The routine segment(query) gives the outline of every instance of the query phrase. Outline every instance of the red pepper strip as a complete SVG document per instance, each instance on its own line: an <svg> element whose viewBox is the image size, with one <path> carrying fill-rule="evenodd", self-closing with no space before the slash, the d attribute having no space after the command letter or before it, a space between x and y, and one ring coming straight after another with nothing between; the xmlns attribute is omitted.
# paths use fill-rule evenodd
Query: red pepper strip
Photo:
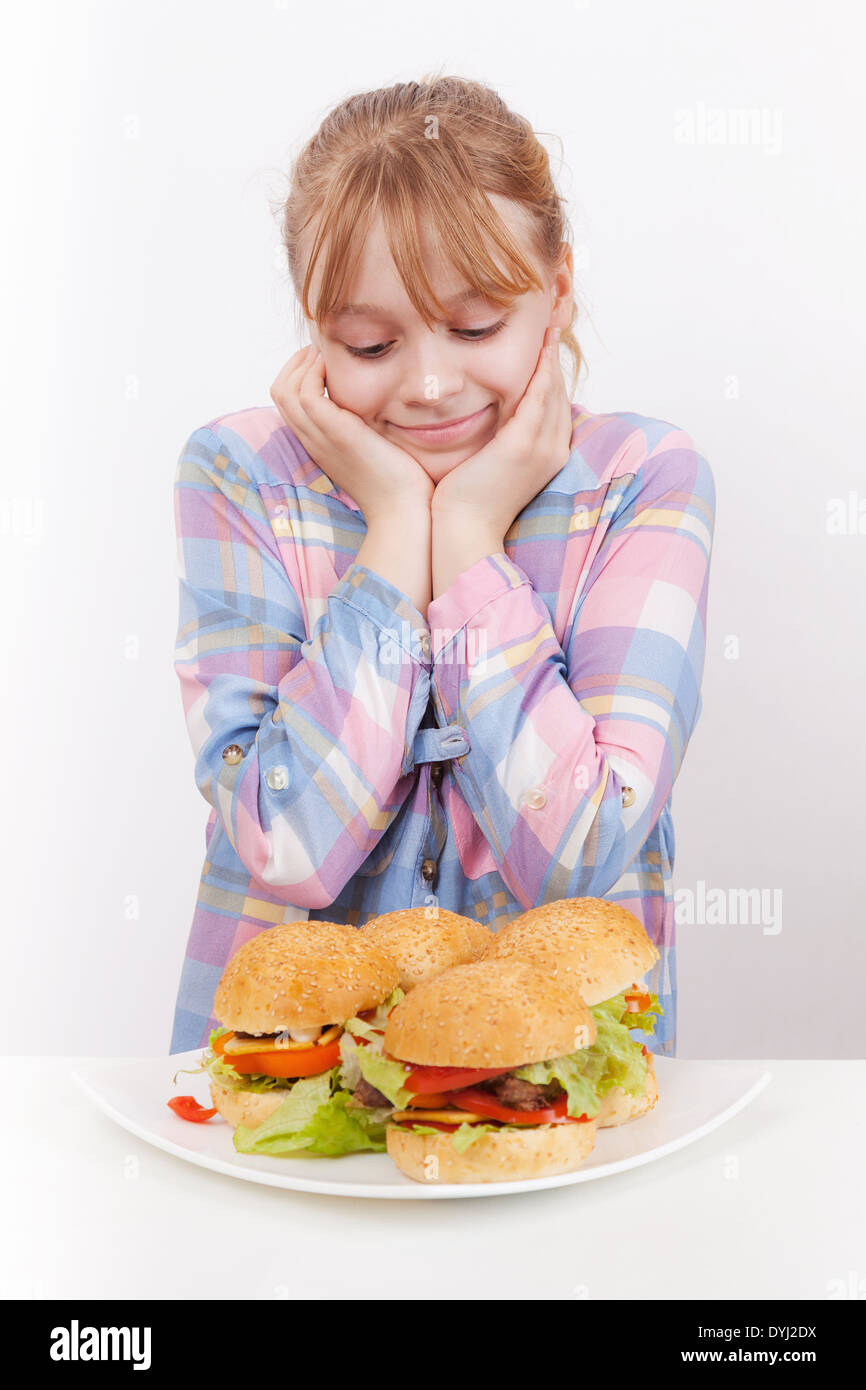
<svg viewBox="0 0 866 1390"><path fill-rule="evenodd" d="M179 1118L196 1123L204 1122L217 1114L216 1108L208 1109L201 1106L191 1095L174 1097L166 1103Z"/></svg>

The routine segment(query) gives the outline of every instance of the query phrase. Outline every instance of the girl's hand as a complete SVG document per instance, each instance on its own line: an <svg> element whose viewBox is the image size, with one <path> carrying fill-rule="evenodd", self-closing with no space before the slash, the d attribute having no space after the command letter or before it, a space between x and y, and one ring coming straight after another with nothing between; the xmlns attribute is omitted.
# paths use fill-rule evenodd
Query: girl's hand
<svg viewBox="0 0 866 1390"><path fill-rule="evenodd" d="M410 455L367 425L357 414L338 406L325 395L325 362L320 352L311 345L295 353L280 371L271 388L270 395L282 417L323 472L359 504L368 525L379 517L398 519L409 504L429 509L433 491L433 480Z"/></svg>
<svg viewBox="0 0 866 1390"><path fill-rule="evenodd" d="M431 509L434 519L478 523L494 536L503 538L519 513L565 465L570 453L573 417L557 352L559 331L549 327L533 374L513 414L492 440L441 479L433 494Z"/></svg>

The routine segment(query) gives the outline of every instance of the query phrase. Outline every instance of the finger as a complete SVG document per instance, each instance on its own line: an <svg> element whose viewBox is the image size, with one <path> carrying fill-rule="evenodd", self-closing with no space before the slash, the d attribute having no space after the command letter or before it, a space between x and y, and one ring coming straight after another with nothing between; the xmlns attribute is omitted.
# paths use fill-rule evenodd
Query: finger
<svg viewBox="0 0 866 1390"><path fill-rule="evenodd" d="M298 388L298 398L310 422L324 432L338 430L343 423L344 414L325 393L326 375L324 358L320 350L313 354L305 369Z"/></svg>
<svg viewBox="0 0 866 1390"><path fill-rule="evenodd" d="M325 374L324 358L320 350L314 350L307 361L303 364L299 379L298 393L305 407L309 408L317 398L322 398L324 394Z"/></svg>
<svg viewBox="0 0 866 1390"><path fill-rule="evenodd" d="M537 448L542 456L546 453L558 458L570 449L571 427L571 405L568 396L558 348L560 333L559 329L549 329L546 336L549 340L543 350L543 365L540 375L544 380L544 389L542 395L542 412L537 429Z"/></svg>
<svg viewBox="0 0 866 1390"><path fill-rule="evenodd" d="M292 379L302 369L309 357L312 344L294 353L282 366L273 383L271 389L272 394L283 391Z"/></svg>
<svg viewBox="0 0 866 1390"><path fill-rule="evenodd" d="M530 385L539 398L546 398L552 391L556 383L557 367L559 360L558 345L560 330L549 325L546 329L535 372L531 380Z"/></svg>
<svg viewBox="0 0 866 1390"><path fill-rule="evenodd" d="M322 437L300 396L300 386L317 352L312 344L296 352L284 366L271 389L271 395L282 417L311 456L315 457L322 444Z"/></svg>
<svg viewBox="0 0 866 1390"><path fill-rule="evenodd" d="M301 384L317 354L313 345L308 345L287 362L277 378L272 393L276 392L290 409L296 407Z"/></svg>
<svg viewBox="0 0 866 1390"><path fill-rule="evenodd" d="M555 381L555 374L556 363L549 351L548 337L550 330L546 330L536 367L518 404L513 419L518 419L520 424L534 435L541 427L547 415Z"/></svg>
<svg viewBox="0 0 866 1390"><path fill-rule="evenodd" d="M545 336L545 342L542 351L542 356L549 362L554 363L559 360L558 347L561 334L561 329L548 326Z"/></svg>
<svg viewBox="0 0 866 1390"><path fill-rule="evenodd" d="M308 359L309 349L303 349L291 358L283 367L272 385L270 395L286 422L293 426L299 415L299 405L297 395L298 384Z"/></svg>

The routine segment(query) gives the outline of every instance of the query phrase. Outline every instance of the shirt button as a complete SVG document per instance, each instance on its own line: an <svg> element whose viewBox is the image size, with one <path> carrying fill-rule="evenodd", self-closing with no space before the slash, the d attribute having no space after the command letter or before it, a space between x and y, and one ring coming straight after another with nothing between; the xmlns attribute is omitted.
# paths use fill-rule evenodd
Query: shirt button
<svg viewBox="0 0 866 1390"><path fill-rule="evenodd" d="M423 861L421 869L422 878L428 883L432 883L436 874L436 862L432 859L427 858Z"/></svg>
<svg viewBox="0 0 866 1390"><path fill-rule="evenodd" d="M289 780L288 771L285 766L279 765L274 767L269 770L266 776L267 785L273 790L278 791L286 788Z"/></svg>
<svg viewBox="0 0 866 1390"><path fill-rule="evenodd" d="M525 795L524 802L530 809L540 809L545 805L547 800L546 794L541 788L532 788Z"/></svg>
<svg viewBox="0 0 866 1390"><path fill-rule="evenodd" d="M622 804L623 808L628 808L632 806L636 798L636 794L633 788L629 787L622 787Z"/></svg>
<svg viewBox="0 0 866 1390"><path fill-rule="evenodd" d="M222 749L222 758L228 764L233 765L238 763L242 760L243 754L242 748L236 744L231 744Z"/></svg>

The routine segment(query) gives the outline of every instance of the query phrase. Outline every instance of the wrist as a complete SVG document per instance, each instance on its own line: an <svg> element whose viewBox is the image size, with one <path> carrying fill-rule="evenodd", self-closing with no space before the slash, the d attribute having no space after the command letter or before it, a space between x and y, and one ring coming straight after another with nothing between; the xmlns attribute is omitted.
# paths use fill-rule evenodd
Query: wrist
<svg viewBox="0 0 866 1390"><path fill-rule="evenodd" d="M432 520L429 506L423 503L402 504L402 505L373 512L365 516L368 532L372 530L379 534L404 534L408 531L417 536L419 532L429 535L432 525Z"/></svg>
<svg viewBox="0 0 866 1390"><path fill-rule="evenodd" d="M458 520L452 519L434 518L431 548L433 599L437 598L448 589L458 575L486 557L505 551L503 539L487 521L473 521L465 515Z"/></svg>
<svg viewBox="0 0 866 1390"><path fill-rule="evenodd" d="M465 550L477 550L481 553L497 553L504 550L504 537L497 527L486 519L469 517L464 513L458 516L435 512L432 516L432 536L433 544L440 548L459 548Z"/></svg>

